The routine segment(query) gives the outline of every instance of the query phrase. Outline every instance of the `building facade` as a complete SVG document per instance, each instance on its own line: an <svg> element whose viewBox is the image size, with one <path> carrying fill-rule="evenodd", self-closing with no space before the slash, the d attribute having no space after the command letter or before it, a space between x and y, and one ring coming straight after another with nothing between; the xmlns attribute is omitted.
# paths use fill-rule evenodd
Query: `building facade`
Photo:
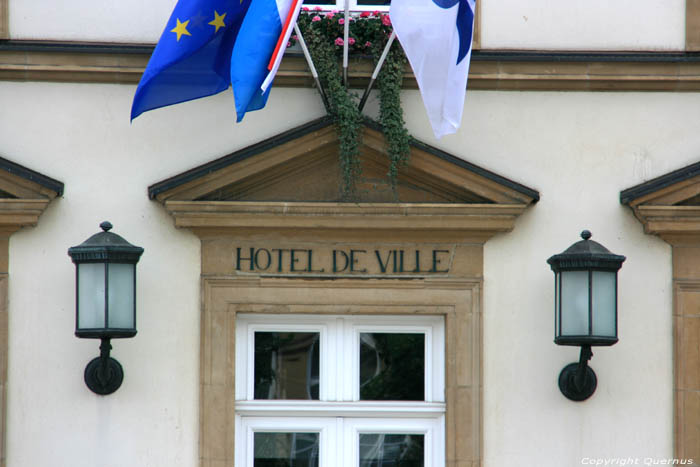
<svg viewBox="0 0 700 467"><path fill-rule="evenodd" d="M401 97L408 129L415 138L409 166L400 173L397 201L384 178L387 168L382 130L369 120L363 128L361 196L357 204L338 201L337 135L300 55L286 56L267 106L236 124L230 92L145 113L129 123L129 111L137 83L174 1L74 2L59 7L37 0L0 0L0 256L2 299L0 309L0 464L10 466L248 466L258 444L291 442L255 434L298 433L297 446L320 445L321 465L356 465L360 444L378 445L369 434L402 434L409 444L420 438L427 465L486 466L662 465L700 463L700 289L698 201L700 190L700 6L693 1L588 3L486 0L478 5L477 30L462 127L457 134L434 140L415 82L408 75ZM618 276L619 343L592 350L598 386L591 399L574 403L562 395L556 383L562 367L578 359L578 349L553 344L554 277L545 260L577 241L584 228L610 250L627 258ZM120 389L107 397L93 394L82 381L85 364L99 354L99 341L75 338L75 268L65 251L98 231L101 220L112 221L114 231L145 250L137 268L137 336L111 341L126 376ZM362 392L363 347L376 356L395 336L417 338L423 383L402 402L378 401ZM263 383L256 375L256 338L292 339L287 361L277 346L278 365L303 379ZM351 84L365 85L369 64L359 60L350 67ZM365 113L372 119L378 112L374 94Z"/></svg>

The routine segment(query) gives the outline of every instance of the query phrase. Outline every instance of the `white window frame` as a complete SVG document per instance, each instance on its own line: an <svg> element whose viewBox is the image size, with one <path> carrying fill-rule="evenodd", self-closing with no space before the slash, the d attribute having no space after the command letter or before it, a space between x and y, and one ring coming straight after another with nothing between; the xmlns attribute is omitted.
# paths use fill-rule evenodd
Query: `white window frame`
<svg viewBox="0 0 700 467"><path fill-rule="evenodd" d="M349 0L349 8L350 12L379 11L385 13L389 11L390 7L389 5L366 5L358 4L358 0ZM336 0L334 4L327 4L305 3L303 6L310 8L321 7L323 12L333 11L344 12L345 6L344 0Z"/></svg>
<svg viewBox="0 0 700 467"><path fill-rule="evenodd" d="M253 434L257 431L280 432L320 432L320 466L358 467L359 433L424 434L424 458L426 466L441 467L445 462L445 340L444 318L440 316L374 315L287 315L238 313L236 324L236 449L236 467L252 467ZM425 337L425 382L424 401L359 401L359 352L360 334L365 332L394 333L422 333ZM300 332L320 332L319 400L254 400L254 335L255 331Z"/></svg>

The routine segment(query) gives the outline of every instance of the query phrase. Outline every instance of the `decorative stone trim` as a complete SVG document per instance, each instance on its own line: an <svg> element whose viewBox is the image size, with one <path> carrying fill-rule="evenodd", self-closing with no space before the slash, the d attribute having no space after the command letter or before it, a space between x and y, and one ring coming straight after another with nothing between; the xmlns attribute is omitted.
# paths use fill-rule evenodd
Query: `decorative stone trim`
<svg viewBox="0 0 700 467"><path fill-rule="evenodd" d="M484 239L497 233L511 231L517 217L526 209L527 205L500 205L496 204L468 205L357 204L325 203L223 202L201 202L166 201L165 207L175 219L176 226L194 229L274 230L312 229L338 231L342 234L350 231L361 230L399 234L422 232L433 232L437 237L443 231L464 235L470 233Z"/></svg>
<svg viewBox="0 0 700 467"><path fill-rule="evenodd" d="M234 395L235 330L236 314L242 312L268 313L369 314L435 314L444 316L446 333L446 464L450 467L462 466L477 467L481 461L482 349L481 282L472 280L448 280L444 284L439 280L393 281L379 280L374 281L336 280L332 284L298 280L255 278L205 278L203 284L203 304L201 332L200 419L200 466L232 466L234 459L234 434L235 420ZM401 296L400 305L395 298L398 292Z"/></svg>
<svg viewBox="0 0 700 467"><path fill-rule="evenodd" d="M9 254L9 239L11 234L23 227L36 225L40 216L52 200L63 193L63 183L50 178L0 157L0 226L0 467L6 467L6 451L7 427L6 423L7 409L6 393L7 389L8 341L8 313L7 290ZM0 0L0 25L2 24L3 0Z"/></svg>
<svg viewBox="0 0 700 467"><path fill-rule="evenodd" d="M0 40L9 38L9 0L0 0Z"/></svg>
<svg viewBox="0 0 700 467"><path fill-rule="evenodd" d="M686 51L700 51L700 0L686 0L686 16L685 47Z"/></svg>
<svg viewBox="0 0 700 467"><path fill-rule="evenodd" d="M626 91L700 91L700 63L683 54L658 53L654 54L625 54L519 53L482 51L474 53L470 67L469 88L477 90ZM152 48L140 46L107 47L86 45L69 47L61 44L39 45L13 43L0 48L0 80L30 81L81 82L132 84L138 83L148 61ZM275 85L283 87L313 87L313 80L303 57L290 55L284 58L275 80ZM350 85L356 87L365 87L374 69L371 61L352 57L349 69ZM403 87L416 89L417 85L410 68L406 69Z"/></svg>
<svg viewBox="0 0 700 467"><path fill-rule="evenodd" d="M673 275L674 389L674 454L675 458L700 460L700 197L700 176L696 175L700 165L694 164L621 192L621 201L629 206L643 225L646 233L658 235L672 246Z"/></svg>

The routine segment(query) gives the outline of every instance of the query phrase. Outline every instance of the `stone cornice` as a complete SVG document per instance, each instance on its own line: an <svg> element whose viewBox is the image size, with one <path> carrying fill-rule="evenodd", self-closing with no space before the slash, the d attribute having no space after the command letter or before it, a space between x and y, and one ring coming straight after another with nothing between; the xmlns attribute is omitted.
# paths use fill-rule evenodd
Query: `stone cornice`
<svg viewBox="0 0 700 467"><path fill-rule="evenodd" d="M657 235L672 245L677 245L689 243L695 244L700 243L700 206L665 206L641 205L632 208L636 217L642 222L646 233Z"/></svg>
<svg viewBox="0 0 700 467"><path fill-rule="evenodd" d="M412 204L368 203L363 204L343 203L315 203L200 201L165 201L165 208L175 219L176 226L201 231L221 230L260 231L333 231L343 234L350 232L390 232L394 235L410 234L428 231L437 236L443 233L471 236L478 241L484 241L495 234L512 230L518 216L526 209L528 205L476 204Z"/></svg>
<svg viewBox="0 0 700 467"><path fill-rule="evenodd" d="M11 232L17 230L22 227L36 225L40 216L44 211L50 202L50 199L37 199L33 200L25 199L0 199L0 231L5 232Z"/></svg>
<svg viewBox="0 0 700 467"><path fill-rule="evenodd" d="M469 89L495 90L614 91L700 91L700 56L692 53L598 53L475 51L470 70ZM0 41L0 80L29 81L90 82L136 84L139 80L152 51L152 46L38 43ZM276 86L297 87L311 87L313 83L305 61L299 54L288 54L283 61L275 81ZM351 85L364 87L373 70L370 60L356 58L351 61L349 74ZM416 89L416 82L408 68L403 87Z"/></svg>

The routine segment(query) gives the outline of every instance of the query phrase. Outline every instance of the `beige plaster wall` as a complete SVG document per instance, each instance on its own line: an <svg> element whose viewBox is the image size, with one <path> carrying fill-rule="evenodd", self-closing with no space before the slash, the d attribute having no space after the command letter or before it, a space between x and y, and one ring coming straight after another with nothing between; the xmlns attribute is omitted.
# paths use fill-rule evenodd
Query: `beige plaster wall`
<svg viewBox="0 0 700 467"><path fill-rule="evenodd" d="M135 87L67 84L23 84L1 82L0 91L0 155L65 182L65 197L53 201L36 228L22 230L12 235L9 290L9 362L7 392L7 466L121 467L126 466L197 466L199 359L199 240L190 232L173 228L173 221L160 204L148 200L146 186L306 120L307 115L319 116L321 104L308 104L311 91L275 91L277 121L274 127L266 125L266 115L247 115L245 127L237 126L230 93L184 105L172 112L147 114L130 124L128 115ZM113 231L145 249L137 270L137 337L113 341L112 355L122 364L125 374L123 386L113 395L101 397L91 393L82 380L86 363L99 354L99 341L74 337L74 268L66 251L100 230L98 224L107 218L115 225Z"/></svg>
<svg viewBox="0 0 700 467"><path fill-rule="evenodd" d="M486 466L521 465L573 466L585 459L636 458L642 466L645 459L673 457L672 422L673 393L671 248L658 238L647 236L630 211L619 204L619 191L699 160L700 138L696 130L700 116L693 107L700 104L699 95L583 93L468 93L463 128L458 136L433 142L448 151L461 151L472 161L512 177L540 191L541 201L518 219L514 232L495 237L485 244L484 325L484 457ZM594 238L612 251L628 257L619 274L619 344L609 348L595 349L591 365L598 375L598 389L590 400L579 405L566 400L557 389L557 376L565 364L578 360L578 349L555 346L553 340L553 276L545 259L574 243L582 229L591 229ZM421 138L431 139L418 103L410 99L409 123Z"/></svg>
<svg viewBox="0 0 700 467"><path fill-rule="evenodd" d="M192 233L177 230L161 205L147 200L146 186L323 114L314 90L273 90L267 110L249 114L241 125L236 123L229 93L144 114L131 125L127 119L134 86L1 82L0 91L0 154L66 183L65 196L51 203L37 227L15 233L10 241L8 412L8 466L196 466L197 453L199 330L199 242ZM490 239L484 249L484 466L491 467L506 465L577 466L584 457L672 457L671 248L658 239L644 235L640 223L617 201L620 190L696 161L700 144L700 94L469 92L462 131L435 142L416 91L404 93L407 122L414 136L540 191L542 199L519 219L513 232ZM596 351L591 363L600 381L594 398L579 405L564 399L555 383L561 367L577 358L576 350L553 345L552 274L544 260L572 244L584 227L592 230L596 240L628 258L620 273L620 342L613 347ZM125 367L125 385L114 395L101 398L90 393L81 379L85 364L98 353L97 342L73 337L73 268L65 250L89 237L104 218L113 221L115 231L146 250L139 265L138 334L134 339L114 342L114 355Z"/></svg>
<svg viewBox="0 0 700 467"><path fill-rule="evenodd" d="M683 50L685 46L685 2L694 0L665 0L661 3L650 0L593 0L585 2L554 0L534 0L527 2L512 0L484 0L479 2L481 9L481 48L584 50ZM115 2L108 0L73 0L69 2L48 2L44 0L2 0L9 2L9 38L23 40L46 40L142 43L156 43L176 2L172 0L152 0L145 2L130 0Z"/></svg>

